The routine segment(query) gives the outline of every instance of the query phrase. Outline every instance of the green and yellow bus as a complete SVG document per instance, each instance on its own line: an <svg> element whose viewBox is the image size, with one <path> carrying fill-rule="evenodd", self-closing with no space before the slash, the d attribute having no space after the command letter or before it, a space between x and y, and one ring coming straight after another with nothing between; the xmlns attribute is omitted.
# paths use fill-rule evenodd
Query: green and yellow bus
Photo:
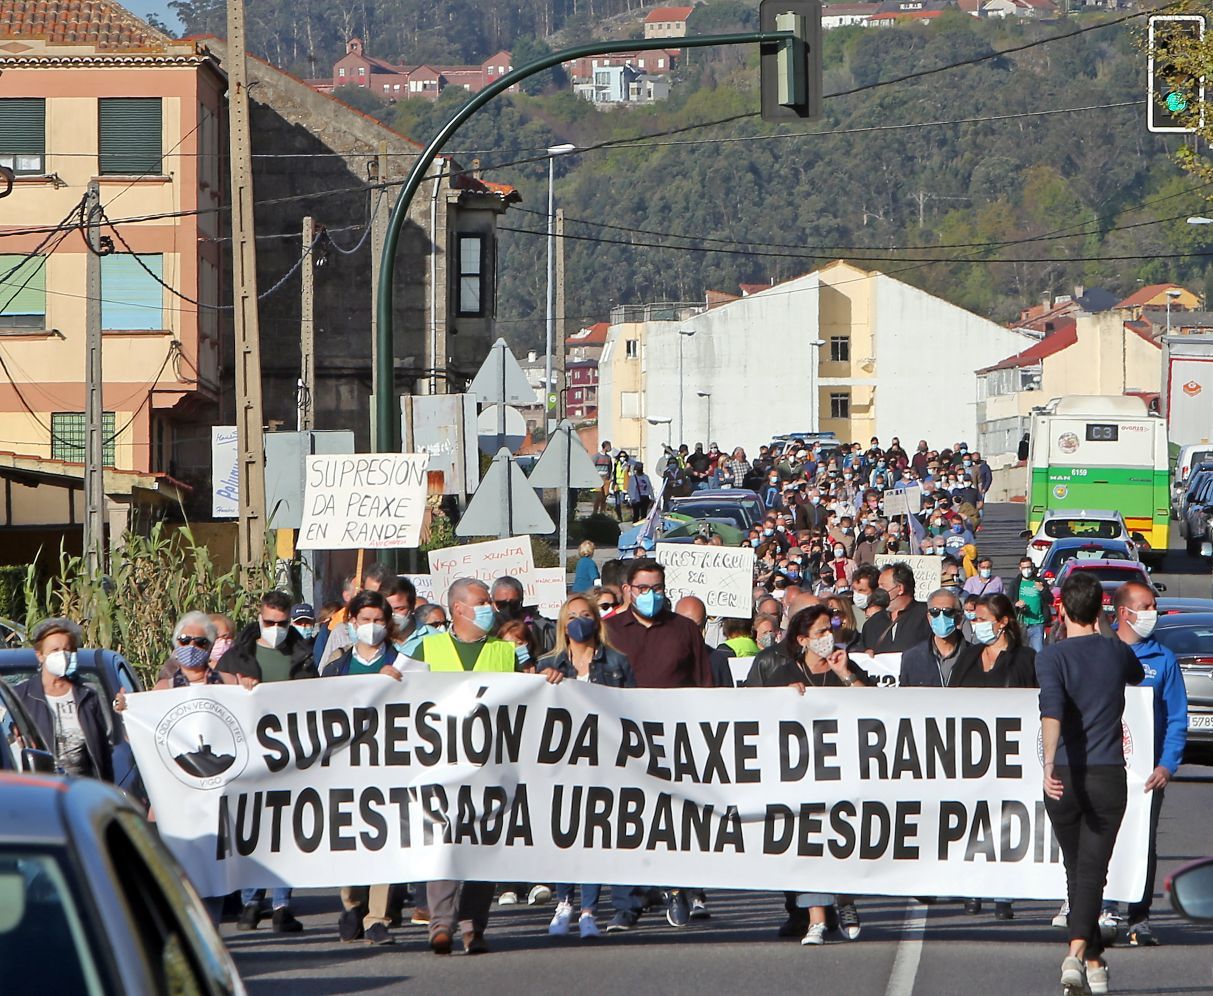
<svg viewBox="0 0 1213 996"><path fill-rule="evenodd" d="M1170 468L1165 420L1149 412L1143 400L1130 396L1071 396L1060 397L1032 413L1028 462L1029 490L1027 505L1027 527L1035 534L1047 510L1111 509L1120 511L1130 534L1140 533L1158 554L1166 550L1168 541Z"/></svg>

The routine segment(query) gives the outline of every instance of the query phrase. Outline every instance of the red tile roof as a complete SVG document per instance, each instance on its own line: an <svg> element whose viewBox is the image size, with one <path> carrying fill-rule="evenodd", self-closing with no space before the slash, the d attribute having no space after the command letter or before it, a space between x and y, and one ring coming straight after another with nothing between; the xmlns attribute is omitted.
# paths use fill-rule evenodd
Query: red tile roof
<svg viewBox="0 0 1213 996"><path fill-rule="evenodd" d="M29 38L56 44L81 44L105 51L133 51L162 50L173 40L116 3L105 0L0 0L0 38Z"/></svg>
<svg viewBox="0 0 1213 996"><path fill-rule="evenodd" d="M769 289L774 285L765 283L761 284L747 283L738 285L744 296L750 296Z"/></svg>
<svg viewBox="0 0 1213 996"><path fill-rule="evenodd" d="M708 290L706 293L706 304L709 309L733 302L740 299L738 295L716 290Z"/></svg>
<svg viewBox="0 0 1213 996"><path fill-rule="evenodd" d="M1171 289L1187 290L1176 283L1162 283L1142 287L1115 305L1114 309L1125 309L1145 306L1153 299Z"/></svg>
<svg viewBox="0 0 1213 996"><path fill-rule="evenodd" d="M1046 357L1053 355L1075 344L1077 340L1076 321L1072 318L1065 318L1058 321L1058 329L1030 347L991 366L981 369L977 373L984 373L1002 369L1013 369L1037 364Z"/></svg>
<svg viewBox="0 0 1213 996"><path fill-rule="evenodd" d="M654 8L645 18L645 23L684 21L688 19L694 8L690 6L680 6L678 7L662 7Z"/></svg>
<svg viewBox="0 0 1213 996"><path fill-rule="evenodd" d="M606 322L600 322L582 329L566 338L566 344L573 346L590 346L605 345L610 324Z"/></svg>

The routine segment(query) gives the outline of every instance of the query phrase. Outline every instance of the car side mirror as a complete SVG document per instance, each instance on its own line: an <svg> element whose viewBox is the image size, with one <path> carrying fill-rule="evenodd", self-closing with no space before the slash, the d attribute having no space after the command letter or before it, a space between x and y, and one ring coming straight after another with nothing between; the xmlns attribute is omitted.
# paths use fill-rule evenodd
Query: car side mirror
<svg viewBox="0 0 1213 996"><path fill-rule="evenodd" d="M1164 583L1158 582L1154 582L1154 588L1160 593L1164 593L1167 591L1167 587Z"/></svg>
<svg viewBox="0 0 1213 996"><path fill-rule="evenodd" d="M1147 542L1143 534L1139 532L1135 532L1131 534L1131 538L1135 543L1142 544L1147 543Z"/></svg>
<svg viewBox="0 0 1213 996"><path fill-rule="evenodd" d="M27 773L44 774L55 774L56 770L54 758L49 752L32 748L24 748L21 752L22 770Z"/></svg>
<svg viewBox="0 0 1213 996"><path fill-rule="evenodd" d="M1025 529L1019 533L1019 539L1029 540L1033 535L1031 531Z"/></svg>
<svg viewBox="0 0 1213 996"><path fill-rule="evenodd" d="M1197 921L1213 922L1213 858L1205 858L1184 866L1172 874L1166 882L1166 889L1170 892L1172 905L1179 914L1187 919Z"/></svg>

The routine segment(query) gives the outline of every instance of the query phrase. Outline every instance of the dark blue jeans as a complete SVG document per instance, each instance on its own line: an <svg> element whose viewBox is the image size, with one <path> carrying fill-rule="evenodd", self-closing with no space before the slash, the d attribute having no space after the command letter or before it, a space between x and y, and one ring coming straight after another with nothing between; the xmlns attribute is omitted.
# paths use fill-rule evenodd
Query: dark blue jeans
<svg viewBox="0 0 1213 996"><path fill-rule="evenodd" d="M581 884L580 888L581 900L581 908L596 912L600 896L601 888L600 884ZM556 885L556 893L558 902L572 904L574 894L574 890L578 888L575 884L562 883Z"/></svg>

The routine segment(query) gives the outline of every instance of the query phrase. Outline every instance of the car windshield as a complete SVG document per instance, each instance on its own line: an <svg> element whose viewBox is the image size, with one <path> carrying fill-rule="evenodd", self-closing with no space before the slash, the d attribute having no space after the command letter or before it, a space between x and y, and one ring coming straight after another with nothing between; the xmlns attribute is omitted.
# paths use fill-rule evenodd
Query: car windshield
<svg viewBox="0 0 1213 996"><path fill-rule="evenodd" d="M1213 626L1205 625L1204 626L1164 627L1157 628L1154 633L1155 639L1165 647L1177 655L1184 656L1213 654Z"/></svg>
<svg viewBox="0 0 1213 996"><path fill-rule="evenodd" d="M1069 538L1114 539L1121 537L1122 531L1119 521L1108 519L1079 519L1059 518L1047 520L1043 526L1045 535L1053 539Z"/></svg>
<svg viewBox="0 0 1213 996"><path fill-rule="evenodd" d="M0 965L4 966L5 991L92 994L104 991L78 911L58 861L51 856L0 850Z"/></svg>
<svg viewBox="0 0 1213 996"><path fill-rule="evenodd" d="M1121 567L1096 567L1090 568L1082 567L1083 573L1093 575L1098 581L1120 584L1131 581L1149 586L1149 582L1144 573L1139 570Z"/></svg>

